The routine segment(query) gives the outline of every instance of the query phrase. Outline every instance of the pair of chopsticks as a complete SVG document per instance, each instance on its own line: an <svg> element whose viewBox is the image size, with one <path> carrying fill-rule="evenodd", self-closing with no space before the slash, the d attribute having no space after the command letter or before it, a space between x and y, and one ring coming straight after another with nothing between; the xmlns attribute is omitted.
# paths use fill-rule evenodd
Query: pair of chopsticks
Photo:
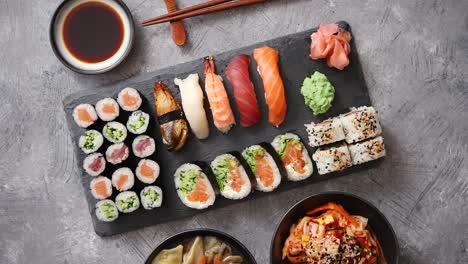
<svg viewBox="0 0 468 264"><path fill-rule="evenodd" d="M202 15L221 11L234 8L269 1L267 0L212 0L207 2L195 5L195 6L184 8L177 11L166 14L143 22L142 25L144 26L148 26L167 22L171 22L183 19Z"/></svg>

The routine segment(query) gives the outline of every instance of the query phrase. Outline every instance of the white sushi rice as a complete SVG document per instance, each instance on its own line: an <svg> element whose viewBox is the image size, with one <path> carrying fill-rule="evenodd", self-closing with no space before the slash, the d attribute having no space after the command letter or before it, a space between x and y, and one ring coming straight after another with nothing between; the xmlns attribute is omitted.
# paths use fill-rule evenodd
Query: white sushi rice
<svg viewBox="0 0 468 264"><path fill-rule="evenodd" d="M344 114L340 116L341 122L344 130L345 136L345 141L349 144L361 141L366 139L375 137L381 134L382 130L375 110L373 107L361 106L363 107L353 108L352 107L351 112Z"/></svg>
<svg viewBox="0 0 468 264"><path fill-rule="evenodd" d="M253 168L251 166L251 169L256 177L256 184L255 188L260 191L266 192L270 192L277 188L281 182L281 174L273 158L264 148L259 145L253 145L243 150L242 155L247 161L249 158L247 154L248 150L254 150L258 148L259 148L263 149L265 157L270 165L272 169L273 173L273 184L270 186L265 186L258 176L257 175Z"/></svg>
<svg viewBox="0 0 468 264"><path fill-rule="evenodd" d="M344 140L345 138L344 130L339 117L335 117L323 121L319 123L315 123L311 122L310 124L305 124L306 129L308 133L309 145L313 147L316 147Z"/></svg>
<svg viewBox="0 0 468 264"><path fill-rule="evenodd" d="M129 213L134 211L138 209L140 205L140 202L138 196L135 192L131 191L125 191L118 194L115 199L115 203L117 207L118 210L123 213Z"/></svg>
<svg viewBox="0 0 468 264"><path fill-rule="evenodd" d="M340 171L352 166L352 162L350 153L346 144L343 143L339 145L319 148L312 156L313 160L316 162L318 173L322 175L325 174L337 171Z"/></svg>
<svg viewBox="0 0 468 264"><path fill-rule="evenodd" d="M197 209L204 209L214 204L216 195L210 182L205 174L200 167L191 163L187 163L180 166L176 171L174 175L174 180L178 195L183 204L190 208ZM192 170L199 172L194 180L195 181L201 178L206 186L207 190L208 200L204 202L194 201L188 201L187 196L191 193L185 193L181 189L184 185L181 179L181 174L185 171L189 171Z"/></svg>
<svg viewBox="0 0 468 264"><path fill-rule="evenodd" d="M105 170L106 162L102 154L100 153L92 153L85 158L83 162L83 168L87 174L94 177L99 175ZM96 159L101 159L101 165L97 170L91 169L90 166Z"/></svg>
<svg viewBox="0 0 468 264"><path fill-rule="evenodd" d="M143 159L139 161L136 171L136 175L138 179L142 182L147 184L151 184L154 183L159 176L160 172L160 167L158 163L152 160L147 159ZM143 175L141 171L141 166L142 168L143 164L150 167L154 172L153 174L149 176L147 175Z"/></svg>
<svg viewBox="0 0 468 264"><path fill-rule="evenodd" d="M139 109L141 105L142 101L141 97L139 93L136 89L129 87L127 87L125 88L119 92L117 100L122 109L126 111L135 111ZM128 95L136 98L136 103L131 105L125 105L123 98L124 93L125 94L129 94Z"/></svg>
<svg viewBox="0 0 468 264"><path fill-rule="evenodd" d="M148 127L149 121L150 118L148 114L140 110L132 112L132 113L129 118L126 125L127 125L128 132L129 131L134 134L141 134L145 133Z"/></svg>
<svg viewBox="0 0 468 264"><path fill-rule="evenodd" d="M106 151L106 160L112 164L119 164L121 163L129 157L129 150L127 146L123 143L116 143L118 144L113 144L108 147ZM112 155L114 151L122 149L123 148L125 148L124 153L122 156L118 157L112 157Z"/></svg>
<svg viewBox="0 0 468 264"><path fill-rule="evenodd" d="M295 181L299 181L304 180L311 176L313 172L313 167L311 159L307 150L298 136L292 133L287 133L278 136L274 138L273 142L271 144L278 154L281 148L281 140L283 136L288 139L297 140L302 146L302 159L305 165L303 166L304 171L303 173L297 172L294 168L292 164L285 165L285 167L287 174L288 180Z"/></svg>
<svg viewBox="0 0 468 264"><path fill-rule="evenodd" d="M119 115L120 109L118 103L112 98L104 98L96 103L96 106L95 106L97 114L101 120L106 121L111 121L118 117ZM110 105L114 108L115 112L116 113L108 113L104 112L103 108L107 106Z"/></svg>
<svg viewBox="0 0 468 264"><path fill-rule="evenodd" d="M251 183L249 178L244 168L240 163L236 157L230 154L225 154L218 156L211 162L211 166L212 170L218 182L220 177L222 175L217 175L216 167L221 164L223 164L226 159L233 160L237 163L237 167L239 171L241 177L244 183L239 191L233 190L232 185L233 181L226 176L224 180L224 187L221 191L221 187L219 181L218 186L220 190L221 195L226 198L235 200L244 198L249 195L252 189Z"/></svg>
<svg viewBox="0 0 468 264"><path fill-rule="evenodd" d="M112 121L113 122L109 122L103 127L103 131L102 133L107 140L113 143L120 143L124 141L126 139L127 135L127 131L126 127L122 124L118 122Z"/></svg>
<svg viewBox="0 0 468 264"><path fill-rule="evenodd" d="M382 136L378 137L354 144L348 146L352 159L353 165L361 164L367 162L378 159L386 155L385 147Z"/></svg>
<svg viewBox="0 0 468 264"><path fill-rule="evenodd" d="M102 135L99 131L95 130L88 130L82 135L81 135L79 139L79 143L78 143L80 148L85 154L89 154L94 152L98 150L102 145L104 140Z"/></svg>
<svg viewBox="0 0 468 264"><path fill-rule="evenodd" d="M150 210L161 206L163 198L163 193L160 187L154 186L145 186L140 193L140 197L141 203L146 210Z"/></svg>
<svg viewBox="0 0 468 264"><path fill-rule="evenodd" d="M123 167L114 171L112 175L112 185L119 191L126 191L130 189L134 186L134 175L132 171L127 167ZM118 184L120 178L124 176L124 175L129 176L127 180L120 189L118 187L117 182Z"/></svg>
<svg viewBox="0 0 468 264"><path fill-rule="evenodd" d="M111 196L112 194L112 184L110 180L106 177L102 176L101 176L94 178L90 183L90 188L91 192L94 197L95 198L100 200L105 199ZM101 183L99 182L104 182L106 187L106 190L108 195L104 196L101 195L96 192L96 187L95 189L96 184Z"/></svg>
<svg viewBox="0 0 468 264"><path fill-rule="evenodd" d="M95 208L96 217L101 221L107 222L111 222L117 219L119 215L118 210L115 203L111 200L108 199L97 202Z"/></svg>
<svg viewBox="0 0 468 264"><path fill-rule="evenodd" d="M155 152L156 147L154 139L146 135L139 135L141 136L137 136L132 143L132 148L134 155L140 158L145 158L151 155ZM150 143L151 144L147 146L141 151L137 149L138 143L143 140L149 140Z"/></svg>
<svg viewBox="0 0 468 264"><path fill-rule="evenodd" d="M97 116L95 109L92 105L88 104L81 104L77 106L76 106L73 111L73 116L74 120L79 127L86 128L93 124L94 124L98 117ZM81 120L79 116L79 111L86 111L90 116L93 121L89 121Z"/></svg>

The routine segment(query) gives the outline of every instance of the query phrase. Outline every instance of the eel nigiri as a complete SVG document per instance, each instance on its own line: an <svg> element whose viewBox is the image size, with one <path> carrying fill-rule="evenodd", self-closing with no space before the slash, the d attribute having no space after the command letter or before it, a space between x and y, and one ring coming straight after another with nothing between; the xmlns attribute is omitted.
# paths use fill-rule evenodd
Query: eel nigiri
<svg viewBox="0 0 468 264"><path fill-rule="evenodd" d="M234 57L228 65L225 71L227 78L232 85L234 91L234 95L240 115L240 124L244 127L250 127L256 124L260 119L260 113L254 88L249 76L249 72L250 56L243 54Z"/></svg>
<svg viewBox="0 0 468 264"><path fill-rule="evenodd" d="M253 52L253 56L257 63L259 73L262 79L265 92L265 97L269 110L269 121L273 126L278 127L284 120L286 115L287 105L285 96L284 85L280 74L278 65L279 59L279 54L277 50L267 46L262 46L264 47L256 48Z"/></svg>
<svg viewBox="0 0 468 264"><path fill-rule="evenodd" d="M212 113L215 126L223 133L227 133L230 129L235 123L235 120L225 88L221 79L219 75L216 75L215 70L214 60L213 56L209 56L204 59L205 85L205 89L208 99Z"/></svg>
<svg viewBox="0 0 468 264"><path fill-rule="evenodd" d="M209 128L207 119L203 103L204 98L202 90L199 83L199 77L197 73L189 75L186 79L180 79L176 78L174 81L175 84L179 86L181 96L182 104L183 109L188 122L192 131L198 139L206 139L209 135Z"/></svg>
<svg viewBox="0 0 468 264"><path fill-rule="evenodd" d="M178 150L183 147L188 136L188 126L183 116L183 113L177 100L165 84L161 82L156 82L154 85L154 100L159 124L163 142L171 152L173 150Z"/></svg>

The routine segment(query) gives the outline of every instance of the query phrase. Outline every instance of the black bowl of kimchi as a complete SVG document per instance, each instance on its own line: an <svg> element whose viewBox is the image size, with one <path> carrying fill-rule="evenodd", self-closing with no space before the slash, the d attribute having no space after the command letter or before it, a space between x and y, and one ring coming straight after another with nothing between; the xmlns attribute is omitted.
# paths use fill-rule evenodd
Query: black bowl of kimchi
<svg viewBox="0 0 468 264"><path fill-rule="evenodd" d="M308 197L294 205L283 217L277 227L271 243L270 262L273 264L288 264L292 263L287 258L283 260L283 248L293 226L295 225L313 209L332 203L342 206L347 213L354 216L358 215L368 219L366 230L369 230L373 238L377 240L383 254L385 261L380 258L374 262L371 261L363 263L382 263L395 264L399 263L399 247L396 235L388 220L377 208L367 201L357 196L351 194L340 192L327 192ZM289 254L295 250L286 251L286 256L312 256L319 254L320 257L328 257L323 245L319 253L309 251L309 255L299 248L298 252L304 252L302 253ZM347 246L341 243L337 254L335 250L332 254L333 257L339 257L344 255L343 250ZM335 232L330 223L322 232L320 237L328 236L328 232ZM345 234L340 239L350 241L349 238L355 239L354 234L344 231L340 231ZM309 242L311 239L306 235L300 243L319 243L324 240L314 240L314 242ZM310 216L315 219L322 215L324 211L320 211ZM360 249L363 252L359 242L361 240L355 240L356 249ZM288 243L289 246L298 244L297 239L294 243ZM358 261L353 263L360 263ZM332 261L331 263L337 263Z"/></svg>

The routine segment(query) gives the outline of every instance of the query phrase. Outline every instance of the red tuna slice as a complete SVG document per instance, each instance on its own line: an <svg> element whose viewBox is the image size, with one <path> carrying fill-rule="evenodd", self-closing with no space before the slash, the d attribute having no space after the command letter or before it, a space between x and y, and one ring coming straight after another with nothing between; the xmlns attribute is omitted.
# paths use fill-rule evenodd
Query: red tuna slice
<svg viewBox="0 0 468 264"><path fill-rule="evenodd" d="M151 139L146 137L143 139L139 140L135 148L136 151L140 152L144 152L145 149L151 145Z"/></svg>
<svg viewBox="0 0 468 264"><path fill-rule="evenodd" d="M92 161L88 166L88 168L95 172L98 171L102 168L103 162L103 157L98 157Z"/></svg>

